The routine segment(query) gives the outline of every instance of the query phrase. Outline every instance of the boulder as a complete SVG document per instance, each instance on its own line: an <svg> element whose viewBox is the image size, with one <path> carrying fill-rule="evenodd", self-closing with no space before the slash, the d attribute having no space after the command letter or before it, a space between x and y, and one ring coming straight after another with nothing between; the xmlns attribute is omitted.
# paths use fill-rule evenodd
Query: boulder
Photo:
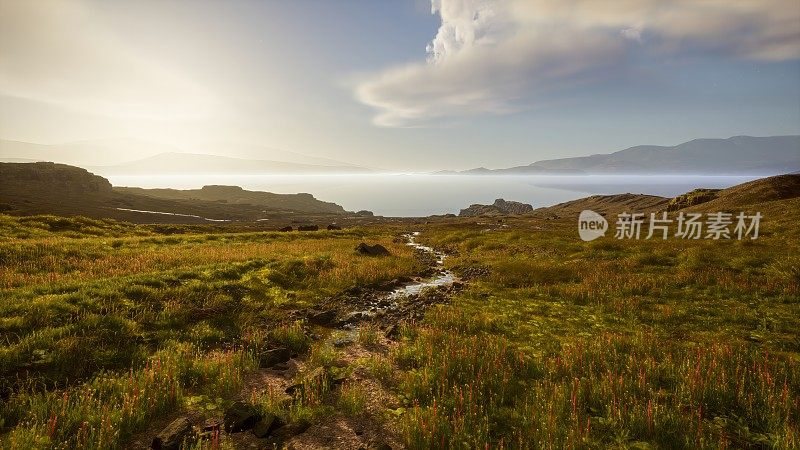
<svg viewBox="0 0 800 450"><path fill-rule="evenodd" d="M370 256L385 256L390 255L389 251L383 246L379 244L369 245L363 242L357 245L355 250L360 254Z"/></svg>
<svg viewBox="0 0 800 450"><path fill-rule="evenodd" d="M246 403L239 401L237 401L226 410L224 414L224 421L226 430L230 432L238 432L247 430L252 428L261 418L257 410L252 406Z"/></svg>
<svg viewBox="0 0 800 450"><path fill-rule="evenodd" d="M152 441L151 448L158 450L178 450L186 437L191 433L192 429L191 423L189 421L187 417L182 417L173 421L158 434Z"/></svg>
<svg viewBox="0 0 800 450"><path fill-rule="evenodd" d="M298 231L318 231L319 229L320 228L316 225L300 225L302 226L298 226Z"/></svg>
<svg viewBox="0 0 800 450"><path fill-rule="evenodd" d="M267 350L260 355L259 363L261 368L270 368L278 364L287 362L291 359L292 355L291 350L284 348L277 348L275 349Z"/></svg>

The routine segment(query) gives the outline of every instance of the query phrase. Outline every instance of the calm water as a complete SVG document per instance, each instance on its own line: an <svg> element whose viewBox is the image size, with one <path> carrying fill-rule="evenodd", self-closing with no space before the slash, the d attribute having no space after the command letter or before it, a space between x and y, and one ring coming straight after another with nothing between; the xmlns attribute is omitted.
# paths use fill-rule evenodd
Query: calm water
<svg viewBox="0 0 800 450"><path fill-rule="evenodd" d="M674 196L698 187L713 188L727 187L757 178L757 176L667 176L593 175L573 176L513 175L487 176L407 174L371 174L367 175L203 175L107 176L113 185L158 188L192 189L214 184L237 185L245 189L284 193L307 192L322 200L334 202L351 211L366 209L385 216L425 216L434 214L455 213L473 203L490 203L499 198L530 203L535 207L546 206L595 194L638 193L667 196Z"/></svg>

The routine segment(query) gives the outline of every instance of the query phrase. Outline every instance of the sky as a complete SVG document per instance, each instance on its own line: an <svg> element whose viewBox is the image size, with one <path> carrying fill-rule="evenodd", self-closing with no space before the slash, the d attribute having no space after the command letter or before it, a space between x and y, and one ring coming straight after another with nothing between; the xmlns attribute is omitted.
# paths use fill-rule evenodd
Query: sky
<svg viewBox="0 0 800 450"><path fill-rule="evenodd" d="M509 167L543 159L606 153L641 144L673 145L696 138L800 134L800 3L796 0L565 0L251 1L109 1L0 0L0 139L57 145L76 141L143 142L154 144L105 146L97 160L133 160L166 148L269 160L271 148L397 171Z"/></svg>

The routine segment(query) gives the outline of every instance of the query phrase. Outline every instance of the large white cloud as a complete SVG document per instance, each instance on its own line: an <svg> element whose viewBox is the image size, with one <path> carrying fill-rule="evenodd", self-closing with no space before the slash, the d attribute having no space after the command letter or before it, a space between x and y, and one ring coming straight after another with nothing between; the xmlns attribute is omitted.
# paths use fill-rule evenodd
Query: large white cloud
<svg viewBox="0 0 800 450"><path fill-rule="evenodd" d="M441 26L428 46L426 62L389 68L362 81L356 88L356 98L377 110L374 123L385 126L411 126L451 117L512 112L530 106L540 94L595 80L601 74L613 73L626 68L627 54L634 49L655 55L692 53L769 61L781 61L800 57L800 3L794 0L576 0L432 0L432 12L441 15Z"/></svg>

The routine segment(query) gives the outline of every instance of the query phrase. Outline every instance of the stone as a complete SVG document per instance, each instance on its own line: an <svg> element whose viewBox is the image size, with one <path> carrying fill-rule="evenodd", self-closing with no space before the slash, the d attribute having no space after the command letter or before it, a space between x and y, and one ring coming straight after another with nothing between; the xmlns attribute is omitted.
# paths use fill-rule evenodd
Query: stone
<svg viewBox="0 0 800 450"><path fill-rule="evenodd" d="M333 342L334 347L341 348L350 345L354 343L353 339L349 337L343 337L341 338L335 339Z"/></svg>
<svg viewBox="0 0 800 450"><path fill-rule="evenodd" d="M368 315L363 312L358 311L348 314L339 324L343 326L346 325L350 325L356 323L365 319L369 317Z"/></svg>
<svg viewBox="0 0 800 450"><path fill-rule="evenodd" d="M299 383L288 386L285 390L285 394L286 393L290 395L294 395L296 391L301 391L305 388L304 387L302 383Z"/></svg>
<svg viewBox="0 0 800 450"><path fill-rule="evenodd" d="M356 247L356 251L360 254L370 256L385 256L390 255L389 251L383 246L379 244L371 245L362 242Z"/></svg>
<svg viewBox="0 0 800 450"><path fill-rule="evenodd" d="M284 348L277 348L269 350L262 353L260 357L260 368L270 368L278 364L287 362L291 359L292 355L291 350Z"/></svg>
<svg viewBox="0 0 800 450"><path fill-rule="evenodd" d="M206 433L217 431L222 427L222 423L219 419L213 418L209 418L204 422L202 427L202 431Z"/></svg>
<svg viewBox="0 0 800 450"><path fill-rule="evenodd" d="M191 424L187 417L182 417L173 421L158 434L152 441L151 448L158 450L178 450L186 437L187 437L192 430Z"/></svg>
<svg viewBox="0 0 800 450"><path fill-rule="evenodd" d="M281 419L276 416L272 414L268 414L253 426L251 431L256 437L260 438L264 438L268 436L275 430L285 425Z"/></svg>
<svg viewBox="0 0 800 450"><path fill-rule="evenodd" d="M247 430L252 428L261 418L259 414L254 407L241 401L237 401L226 410L224 416L225 429L230 432L238 432Z"/></svg>
<svg viewBox="0 0 800 450"><path fill-rule="evenodd" d="M386 337L390 339L395 340L399 337L400 333L400 330L398 325L396 324L392 324L386 329L385 333Z"/></svg>
<svg viewBox="0 0 800 450"><path fill-rule="evenodd" d="M287 424L272 431L270 438L275 442L281 442L287 440L292 437L303 433L310 428L310 423L304 421L299 422Z"/></svg>
<svg viewBox="0 0 800 450"><path fill-rule="evenodd" d="M337 314L335 310L328 310L312 314L309 318L309 322L313 324L318 325L326 326L331 324L336 318Z"/></svg>
<svg viewBox="0 0 800 450"><path fill-rule="evenodd" d="M271 369L278 371L283 371L287 370L291 367L290 366L288 362L280 362L282 363L278 363L271 367Z"/></svg>

